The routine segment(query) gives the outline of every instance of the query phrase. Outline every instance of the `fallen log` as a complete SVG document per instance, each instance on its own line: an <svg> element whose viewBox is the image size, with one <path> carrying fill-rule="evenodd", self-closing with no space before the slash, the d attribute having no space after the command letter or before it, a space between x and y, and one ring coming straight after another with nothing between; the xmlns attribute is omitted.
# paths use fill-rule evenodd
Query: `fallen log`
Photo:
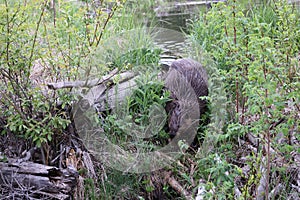
<svg viewBox="0 0 300 200"><path fill-rule="evenodd" d="M76 186L77 182L78 175L77 171L68 169L60 169L56 167L43 165L41 164L30 162L20 162L14 159L9 159L9 162L0 162L0 190L2 190L1 194L4 194L9 198L12 194L5 194L5 190L5 188L14 188L14 196L23 196L22 192L26 192L26 196L33 198L45 198L56 199L61 200L69 198Z"/></svg>
<svg viewBox="0 0 300 200"><path fill-rule="evenodd" d="M118 69L115 69L108 74L109 75L104 76L100 79L95 79L83 81L68 81L52 83L46 83L50 90L51 89L55 90L65 88L85 87L86 87L90 88L107 82L112 81L115 76L117 75L118 71Z"/></svg>

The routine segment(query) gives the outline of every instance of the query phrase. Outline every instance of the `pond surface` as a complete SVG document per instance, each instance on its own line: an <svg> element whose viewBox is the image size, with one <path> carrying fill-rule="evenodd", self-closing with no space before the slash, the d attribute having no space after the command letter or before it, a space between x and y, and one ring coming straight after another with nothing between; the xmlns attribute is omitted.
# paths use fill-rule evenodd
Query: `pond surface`
<svg viewBox="0 0 300 200"><path fill-rule="evenodd" d="M183 30L184 31L188 31L187 29L187 25L188 21L201 11L205 11L210 7L211 1L190 1L180 2L172 1L164 5L158 5L154 10L155 14L160 26L162 27L171 29L179 31Z"/></svg>
<svg viewBox="0 0 300 200"><path fill-rule="evenodd" d="M171 62L180 57L186 57L187 55L189 44L185 35L188 33L188 25L191 19L195 17L200 11L204 11L207 9L207 5L206 1L187 1L183 3L174 2L170 2L165 5L158 5L154 10L155 16L155 20L157 23L157 27L164 28L157 35L155 38L155 44L160 47L163 51L161 58L161 64L170 65Z"/></svg>

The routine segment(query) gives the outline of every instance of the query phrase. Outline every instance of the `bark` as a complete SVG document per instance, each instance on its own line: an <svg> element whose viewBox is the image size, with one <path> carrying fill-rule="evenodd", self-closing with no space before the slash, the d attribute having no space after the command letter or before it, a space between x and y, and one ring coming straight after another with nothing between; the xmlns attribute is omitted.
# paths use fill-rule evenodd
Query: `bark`
<svg viewBox="0 0 300 200"><path fill-rule="evenodd" d="M2 193L3 195L3 190L5 190L5 186L9 188L13 187L15 193L18 192L19 194L13 194L16 196L24 196L25 194L20 194L26 189L26 196L33 198L65 199L69 198L77 183L78 174L77 171L73 171L68 169L61 169L54 167L31 162L20 162L17 160L10 159L8 162L0 162L0 182ZM11 194L8 194L7 197L11 196Z"/></svg>

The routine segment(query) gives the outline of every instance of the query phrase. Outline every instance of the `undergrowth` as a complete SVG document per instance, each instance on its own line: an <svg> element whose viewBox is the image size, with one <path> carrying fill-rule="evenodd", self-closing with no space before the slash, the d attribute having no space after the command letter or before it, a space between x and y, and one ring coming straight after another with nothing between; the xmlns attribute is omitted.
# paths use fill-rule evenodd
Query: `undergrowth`
<svg viewBox="0 0 300 200"><path fill-rule="evenodd" d="M169 171L180 186L192 196L200 196L206 199L249 199L261 196L285 199L295 192L292 185L296 182L292 172L298 173L294 155L300 153L295 141L299 141L299 102L300 74L299 70L300 24L298 8L292 6L283 1L264 1L262 5L241 4L234 0L214 4L211 10L201 14L191 25L190 37L197 51L201 52L201 61L206 66L210 79L209 111L202 121L210 123L200 125L196 144L189 148L181 143L182 155L179 160L162 170ZM75 99L68 90L48 91L45 83L104 75L109 71L117 67L120 71L131 70L140 72L144 75L136 81L137 87L122 107L123 119L128 119L128 123L120 122L114 113L106 113L103 127L109 139L130 152L134 152L139 144L147 153L168 143L170 138L165 129L160 129L158 135L150 139L136 140L136 135L126 135L124 131L132 128L129 122L134 122L143 133L155 114L162 111L170 96L153 72L158 64L160 50L154 48L149 36L142 27L152 22L135 20L144 14L134 15L132 13L153 8L155 1L148 1L137 5L136 10L124 7L126 1L101 1L103 5L96 5L94 1L85 1L80 4L75 4L70 1L60 1L59 8L48 1L11 1L5 0L0 3L0 54L0 126L1 135L15 135L26 139L26 146L38 146L49 155L50 151L49 146L59 143L57 139L66 135L66 128L72 123L67 111ZM90 179L85 180L85 195L92 199L126 198L130 199L181 198L177 191L163 178L168 177L160 171L147 174L131 174L104 167L99 173L100 183L95 183ZM119 38L127 39L121 49L116 46ZM150 128L161 127L166 121L162 119ZM50 158L46 157L43 162L48 165ZM154 68L145 69L146 65Z"/></svg>
<svg viewBox="0 0 300 200"><path fill-rule="evenodd" d="M202 52L204 59L216 66L215 72L224 81L227 103L227 119L222 133L215 135L215 147L212 154L205 158L200 153L199 168L199 175L206 180L205 187L209 189L206 194L207 198L218 199L249 199L261 195L275 198L281 196L286 198L294 192L290 184L291 178L283 173L291 170L296 163L290 162L290 154L298 152L296 143L292 144L288 141L291 134L299 139L296 133L299 132L299 54L300 32L299 13L296 7L283 1L268 1L259 5L251 4L243 6L236 1L231 0L226 3L218 3L208 12L199 16L191 26L192 32L190 36L194 43ZM278 187L279 182L284 185L286 191L280 191L274 194L274 188ZM213 102L224 97L214 96ZM281 163L287 163L286 167L282 168ZM280 163L276 157L283 159ZM253 148L249 149L248 141ZM250 171L244 170L249 167ZM213 131L206 134L213 134ZM281 142L277 142L280 137ZM220 183L224 187L219 187Z"/></svg>

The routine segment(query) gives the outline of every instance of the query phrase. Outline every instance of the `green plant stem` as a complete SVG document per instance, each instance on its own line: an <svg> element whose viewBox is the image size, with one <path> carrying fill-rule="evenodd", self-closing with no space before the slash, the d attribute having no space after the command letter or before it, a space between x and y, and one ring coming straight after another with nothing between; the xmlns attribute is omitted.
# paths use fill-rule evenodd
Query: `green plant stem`
<svg viewBox="0 0 300 200"><path fill-rule="evenodd" d="M39 17L36 28L34 35L33 43L32 46L29 59L29 64L33 63L32 62L33 57L34 53L34 51L35 47L38 34L38 31L43 17L47 3L48 3L48 0L45 0L42 8L42 11Z"/></svg>

